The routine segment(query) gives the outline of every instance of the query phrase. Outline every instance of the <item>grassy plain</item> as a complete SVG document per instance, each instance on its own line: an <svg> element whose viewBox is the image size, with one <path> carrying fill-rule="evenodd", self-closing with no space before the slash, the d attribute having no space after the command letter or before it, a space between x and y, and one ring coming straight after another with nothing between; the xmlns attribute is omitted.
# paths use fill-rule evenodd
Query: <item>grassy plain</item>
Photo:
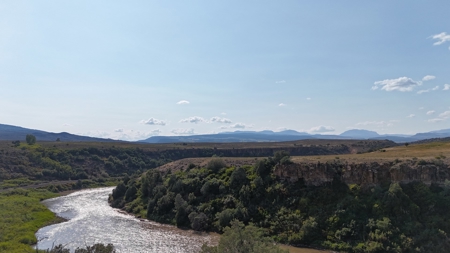
<svg viewBox="0 0 450 253"><path fill-rule="evenodd" d="M329 147L346 145L351 146L362 141L358 140L330 140L309 139L305 140L280 142L258 142L218 143L167 143L155 144L147 143L125 142L38 142L36 143L45 148L56 148L64 150L80 149L85 148L97 148L101 149L106 148L138 148L147 151L159 151L179 149L180 150L193 149L207 149L212 148L219 149L247 149L270 148L285 148L297 146L303 146L307 147L314 146L327 146ZM0 141L0 149L7 149L11 147L11 141ZM365 140L363 144L366 148L372 145L376 145L379 141Z"/></svg>
<svg viewBox="0 0 450 253"><path fill-rule="evenodd" d="M54 213L47 209L40 201L47 198L55 197L58 195L45 190L31 190L17 189L0 194L0 252L16 253L35 252L30 245L37 244L35 233L38 229L54 222L58 221Z"/></svg>
<svg viewBox="0 0 450 253"><path fill-rule="evenodd" d="M444 161L446 163L450 162L450 141L442 142L437 141L428 143L396 146L397 147L384 148L373 152L358 154L348 154L336 156L332 155L318 156L301 156L293 157L291 161L298 162L315 162L319 161L324 162L338 159L346 161L350 163L360 163L381 162L392 161L396 159L403 160L414 160L418 159L423 160L432 160L436 159Z"/></svg>

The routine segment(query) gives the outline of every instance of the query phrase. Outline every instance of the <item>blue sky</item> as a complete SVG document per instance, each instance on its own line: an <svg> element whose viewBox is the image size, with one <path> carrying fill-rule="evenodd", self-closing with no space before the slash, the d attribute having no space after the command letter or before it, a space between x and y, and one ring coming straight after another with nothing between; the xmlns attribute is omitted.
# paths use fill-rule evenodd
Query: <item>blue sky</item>
<svg viewBox="0 0 450 253"><path fill-rule="evenodd" d="M57 132L63 132L127 140L139 140L155 135L201 134L240 130L275 130L291 129L313 133L338 134L349 129L366 129L384 133L399 133L408 134L450 128L450 23L448 19L449 1L359 1L105 1L28 1L12 0L0 2L0 123Z"/></svg>

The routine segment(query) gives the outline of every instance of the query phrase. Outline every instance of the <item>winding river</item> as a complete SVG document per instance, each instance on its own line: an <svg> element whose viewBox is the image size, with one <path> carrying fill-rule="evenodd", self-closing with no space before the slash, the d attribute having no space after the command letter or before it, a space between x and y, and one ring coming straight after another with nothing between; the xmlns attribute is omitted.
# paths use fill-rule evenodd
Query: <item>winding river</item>
<svg viewBox="0 0 450 253"><path fill-rule="evenodd" d="M108 196L112 192L113 187L83 190L68 195L42 201L48 208L59 216L69 221L41 228L36 234L38 241L37 248L42 249L49 249L54 245L63 244L67 248L74 250L78 247L83 247L97 243L113 243L117 252L156 252L178 253L185 252L197 252L204 243L217 243L218 239L218 235L205 233L197 233L191 230L182 230L172 226L149 221L142 221L132 216L118 212L118 210L110 207L107 202Z"/></svg>
<svg viewBox="0 0 450 253"><path fill-rule="evenodd" d="M190 230L183 230L176 227L145 220L141 220L127 214L122 213L117 209L110 207L107 201L108 197L114 187L109 187L77 191L72 194L42 201L48 208L59 216L69 221L52 225L40 229L36 234L38 240L37 249L50 249L54 245L62 244L73 251L78 247L84 247L98 243L113 243L118 253L153 253L173 253L198 252L203 244L218 244L219 235L212 233L200 233ZM325 253L317 250L282 246L292 253Z"/></svg>

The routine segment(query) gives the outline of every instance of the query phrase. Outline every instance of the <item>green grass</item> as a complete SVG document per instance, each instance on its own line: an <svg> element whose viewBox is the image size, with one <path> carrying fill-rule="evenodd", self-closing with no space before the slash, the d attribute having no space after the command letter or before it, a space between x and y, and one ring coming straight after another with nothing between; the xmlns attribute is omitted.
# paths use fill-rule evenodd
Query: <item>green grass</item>
<svg viewBox="0 0 450 253"><path fill-rule="evenodd" d="M39 200L58 196L57 195L46 190L28 190L19 189L0 194L0 252L18 253L31 252L35 252L35 250L30 246L37 243L35 232L40 228L49 224L50 224L56 220L56 216L41 203Z"/></svg>

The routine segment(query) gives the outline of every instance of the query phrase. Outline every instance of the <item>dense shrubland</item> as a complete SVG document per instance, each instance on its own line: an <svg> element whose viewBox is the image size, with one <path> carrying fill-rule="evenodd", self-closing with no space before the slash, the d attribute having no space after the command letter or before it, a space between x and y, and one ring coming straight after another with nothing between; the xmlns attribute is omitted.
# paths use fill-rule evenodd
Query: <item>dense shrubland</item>
<svg viewBox="0 0 450 253"><path fill-rule="evenodd" d="M235 219L264 229L265 234L280 242L289 244L314 246L346 252L448 252L450 245L448 234L450 230L450 183L443 186L432 185L428 186L418 182L401 185L397 183L388 183L365 189L357 185L347 185L336 179L331 183L320 186L306 186L302 181L291 183L277 180L272 173L274 166L279 163L291 163L288 154L278 151L275 156L258 162L253 166L232 168L227 167L217 159L213 159L204 169L192 166L188 170L171 173L151 170L138 177L127 178L117 186L110 198L111 205L150 219L196 230L205 230L222 232Z"/></svg>
<svg viewBox="0 0 450 253"><path fill-rule="evenodd" d="M25 179L34 181L53 180L78 180L93 179L100 182L111 177L121 177L125 175L130 175L134 173L140 173L148 169L157 167L172 160L159 156L149 156L144 150L137 148L127 148L111 147L103 148L89 147L73 149L65 149L54 147L45 147L37 144L31 145L20 144L13 147L0 150L0 181L4 181L13 179Z"/></svg>

